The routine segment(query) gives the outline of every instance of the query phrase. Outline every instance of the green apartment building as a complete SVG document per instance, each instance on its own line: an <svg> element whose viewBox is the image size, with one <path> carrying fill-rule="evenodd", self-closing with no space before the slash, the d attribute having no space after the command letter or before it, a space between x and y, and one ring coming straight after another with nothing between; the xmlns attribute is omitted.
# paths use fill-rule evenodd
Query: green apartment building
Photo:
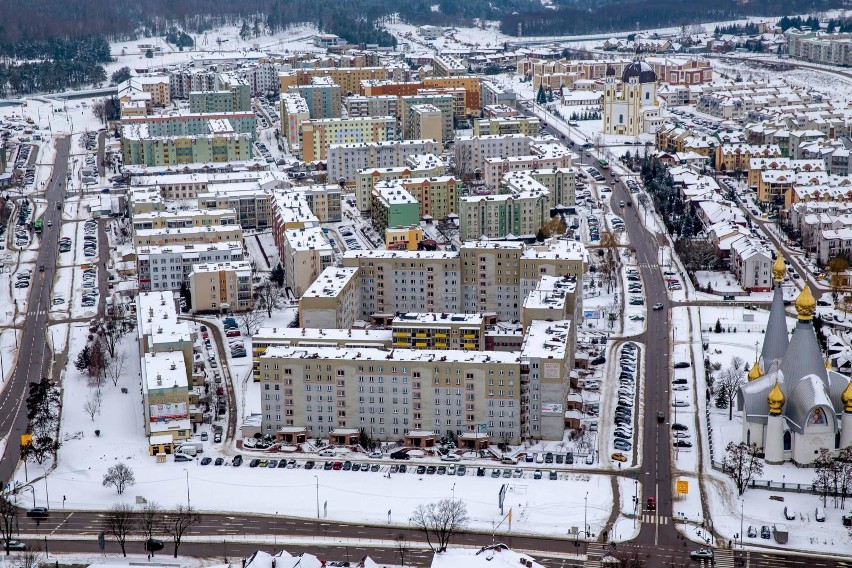
<svg viewBox="0 0 852 568"><path fill-rule="evenodd" d="M374 226L377 232L382 235L388 227L420 225L420 206L416 199L407 191L399 186L393 187L380 187L374 188L371 195Z"/></svg>

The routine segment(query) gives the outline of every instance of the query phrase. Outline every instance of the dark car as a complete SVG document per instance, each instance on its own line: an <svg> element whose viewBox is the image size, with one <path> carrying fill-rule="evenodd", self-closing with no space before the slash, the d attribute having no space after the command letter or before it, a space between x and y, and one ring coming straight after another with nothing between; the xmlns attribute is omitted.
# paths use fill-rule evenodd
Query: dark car
<svg viewBox="0 0 852 568"><path fill-rule="evenodd" d="M370 471L374 472L378 472L380 468L380 465L378 464L373 464L370 469Z"/></svg>
<svg viewBox="0 0 852 568"><path fill-rule="evenodd" d="M165 545L163 541L158 539L150 538L144 542L144 549L149 552L159 551L163 549Z"/></svg>
<svg viewBox="0 0 852 568"><path fill-rule="evenodd" d="M278 462L277 468L282 469L286 468L287 466L287 460L283 459Z"/></svg>
<svg viewBox="0 0 852 568"><path fill-rule="evenodd" d="M686 431L688 430L688 426L678 423L673 423L671 427L672 431Z"/></svg>
<svg viewBox="0 0 852 568"><path fill-rule="evenodd" d="M347 471L351 470L352 469L352 465L351 461L347 461L343 463L342 470Z"/></svg>
<svg viewBox="0 0 852 568"><path fill-rule="evenodd" d="M769 539L771 536L770 530L768 526L765 525L761 527L760 535L762 539Z"/></svg>
<svg viewBox="0 0 852 568"><path fill-rule="evenodd" d="M224 459L225 458L219 457L215 459L214 464L215 466L219 466L223 465L224 461Z"/></svg>
<svg viewBox="0 0 852 568"><path fill-rule="evenodd" d="M249 464L250 469L251 468L255 468L259 466L260 462L260 460L258 459L252 459Z"/></svg>
<svg viewBox="0 0 852 568"><path fill-rule="evenodd" d="M417 465L416 474L421 475L425 473L426 471L426 467L422 465L418 466Z"/></svg>
<svg viewBox="0 0 852 568"><path fill-rule="evenodd" d="M692 446L691 442L684 440L680 439L674 442L673 441L673 446L677 448L691 448Z"/></svg>
<svg viewBox="0 0 852 568"><path fill-rule="evenodd" d="M330 461L326 461L323 467L324 470L332 470L334 464Z"/></svg>
<svg viewBox="0 0 852 568"><path fill-rule="evenodd" d="M351 466L351 471L355 472L360 471L361 468L361 464L359 463L353 463Z"/></svg>
<svg viewBox="0 0 852 568"><path fill-rule="evenodd" d="M409 460L410 456L406 452L402 451L398 451L390 454L390 458L396 460Z"/></svg>
<svg viewBox="0 0 852 568"><path fill-rule="evenodd" d="M601 365L605 363L607 359L603 356L599 356L591 360L590 364L593 365Z"/></svg>
<svg viewBox="0 0 852 568"><path fill-rule="evenodd" d="M48 518L50 515L49 510L45 507L35 507L27 511L26 515L27 517L40 519L44 518Z"/></svg>
<svg viewBox="0 0 852 568"><path fill-rule="evenodd" d="M673 367L677 369L688 368L690 367L690 363L685 361L683 361L675 363Z"/></svg>
<svg viewBox="0 0 852 568"><path fill-rule="evenodd" d="M200 464L203 466L209 465L212 461L212 458L208 457L204 457L201 461Z"/></svg>
<svg viewBox="0 0 852 568"><path fill-rule="evenodd" d="M231 464L235 467L239 467L243 462L243 459L241 455L236 455L233 460Z"/></svg>
<svg viewBox="0 0 852 568"><path fill-rule="evenodd" d="M436 466L431 465L426 468L426 473L429 475L435 474L437 470Z"/></svg>
<svg viewBox="0 0 852 568"><path fill-rule="evenodd" d="M400 464L399 468L399 472L401 473L405 473L407 472L407 468L406 464Z"/></svg>
<svg viewBox="0 0 852 568"><path fill-rule="evenodd" d="M310 460L305 463L304 469L309 470L314 468L315 466L315 462L311 460Z"/></svg>
<svg viewBox="0 0 852 568"><path fill-rule="evenodd" d="M477 470L476 475L479 477L484 477L486 472L486 471L485 467L478 467Z"/></svg>

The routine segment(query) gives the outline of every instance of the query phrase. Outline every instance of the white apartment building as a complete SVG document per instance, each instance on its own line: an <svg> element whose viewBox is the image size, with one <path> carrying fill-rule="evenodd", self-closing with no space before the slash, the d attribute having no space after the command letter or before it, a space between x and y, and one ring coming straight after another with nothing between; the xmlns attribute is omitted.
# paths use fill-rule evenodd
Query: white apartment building
<svg viewBox="0 0 852 568"><path fill-rule="evenodd" d="M284 245L282 252L286 286L291 289L294 296L301 297L321 273L334 262L333 249L321 227L316 227L284 230Z"/></svg>
<svg viewBox="0 0 852 568"><path fill-rule="evenodd" d="M144 246L136 249L138 283L140 291L157 291L168 290L179 292L182 285L188 285L190 272L195 264L240 261L245 259L242 243L237 241L227 241L218 243L153 246Z"/></svg>
<svg viewBox="0 0 852 568"><path fill-rule="evenodd" d="M344 180L348 182L354 181L357 171L368 168L392 168L406 165L406 160L411 156L423 154L441 154L442 146L440 142L433 140L405 140L403 141L389 141L360 144L331 144L327 151L327 178L332 181Z"/></svg>
<svg viewBox="0 0 852 568"><path fill-rule="evenodd" d="M478 170L483 171L488 158L503 158L515 156L524 156L530 154L530 147L534 138L520 134L511 135L461 136L455 137L455 158L456 168L459 173L469 173Z"/></svg>

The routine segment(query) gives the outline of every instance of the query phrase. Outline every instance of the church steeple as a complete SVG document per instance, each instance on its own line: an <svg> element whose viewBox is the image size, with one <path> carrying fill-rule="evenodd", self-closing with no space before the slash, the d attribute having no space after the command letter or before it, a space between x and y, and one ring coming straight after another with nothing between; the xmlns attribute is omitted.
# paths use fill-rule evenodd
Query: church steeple
<svg viewBox="0 0 852 568"><path fill-rule="evenodd" d="M773 277L775 282L774 291L770 312L760 357L761 369L765 372L769 372L772 364L783 357L789 342L788 331L786 325L786 316L784 308L783 292L781 284L784 278L785 266L782 254L779 249L773 268Z"/></svg>

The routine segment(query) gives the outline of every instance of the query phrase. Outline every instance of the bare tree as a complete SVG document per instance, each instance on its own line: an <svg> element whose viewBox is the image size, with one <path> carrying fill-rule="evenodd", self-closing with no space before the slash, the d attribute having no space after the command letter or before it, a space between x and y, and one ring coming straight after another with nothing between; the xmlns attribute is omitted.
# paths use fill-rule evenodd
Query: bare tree
<svg viewBox="0 0 852 568"><path fill-rule="evenodd" d="M105 533L113 536L120 546L123 556L127 556L125 548L127 537L137 529L136 516L131 505L120 503L116 503L104 517L103 522L103 529Z"/></svg>
<svg viewBox="0 0 852 568"><path fill-rule="evenodd" d="M177 558L180 544L184 533L192 526L200 522L200 515L190 506L179 505L175 510L167 513L164 518L163 525L166 533L173 539L174 547L174 558Z"/></svg>
<svg viewBox="0 0 852 568"><path fill-rule="evenodd" d="M101 397L98 392L101 392L96 390L91 393L89 397L84 404L83 407L84 412L89 415L92 421L94 421L96 415L100 412L101 406Z"/></svg>
<svg viewBox="0 0 852 568"><path fill-rule="evenodd" d="M27 551L14 555L12 565L15 568L38 568L43 564L44 556L37 547Z"/></svg>
<svg viewBox="0 0 852 568"><path fill-rule="evenodd" d="M287 297L286 290L282 287L271 281L267 280L263 285L256 289L255 294L256 301L258 308L266 311L268 317L272 317L273 310L282 308Z"/></svg>
<svg viewBox="0 0 852 568"><path fill-rule="evenodd" d="M152 539L161 533L163 525L163 512L159 505L154 501L150 501L145 504L138 519L138 524L139 530L145 538L146 542ZM154 551L150 551L152 555Z"/></svg>
<svg viewBox="0 0 852 568"><path fill-rule="evenodd" d="M245 332L246 336L252 336L264 319L265 316L264 311L256 307L256 308L240 313L237 318Z"/></svg>
<svg viewBox="0 0 852 568"><path fill-rule="evenodd" d="M0 530L2 530L2 536L6 554L9 555L9 544L12 539L14 532L14 528L17 522L18 508L4 496L0 496Z"/></svg>
<svg viewBox="0 0 852 568"><path fill-rule="evenodd" d="M406 539L404 534L399 534L395 540L396 547L396 551L400 558L400 565L405 567L405 559L410 550L410 547Z"/></svg>
<svg viewBox="0 0 852 568"><path fill-rule="evenodd" d="M422 504L418 505L409 520L414 528L421 530L426 538L427 543L434 552L438 553L446 551L448 545L454 534L464 529L468 522L467 508L463 501L457 500L444 499L436 503Z"/></svg>
<svg viewBox="0 0 852 568"><path fill-rule="evenodd" d="M732 360L731 366L722 371L714 382L714 388L716 389L718 398L724 401L729 411L729 420L732 420L734 402L736 398L738 390L743 381L742 361L738 356L733 359L739 359L740 364L735 366L736 361Z"/></svg>
<svg viewBox="0 0 852 568"><path fill-rule="evenodd" d="M114 314L110 314L104 317L103 322L99 328L98 332L109 356L115 358L117 347L117 343L125 333L126 329L124 318Z"/></svg>
<svg viewBox="0 0 852 568"><path fill-rule="evenodd" d="M106 375L112 382L115 387L117 384L127 369L127 353L121 350L116 350L106 367L105 371Z"/></svg>
<svg viewBox="0 0 852 568"><path fill-rule="evenodd" d="M118 463L108 469L107 473L103 477L102 485L106 487L111 485L115 487L119 495L123 494L124 489L135 484L135 477L131 468L123 463Z"/></svg>
<svg viewBox="0 0 852 568"><path fill-rule="evenodd" d="M730 442L726 448L726 452L723 463L723 469L734 481L738 491L738 495L742 495L747 488L751 480L763 473L763 462L757 455L757 447L753 444L748 444L744 442L737 444Z"/></svg>
<svg viewBox="0 0 852 568"><path fill-rule="evenodd" d="M88 364L89 385L100 390L105 376L105 370L108 363L108 356L103 344L98 336L90 343L90 354Z"/></svg>
<svg viewBox="0 0 852 568"><path fill-rule="evenodd" d="M834 460L828 449L824 448L820 448L818 454L813 463L814 471L813 488L819 495L822 500L824 508L827 505L827 498L829 494L834 492L833 476Z"/></svg>

